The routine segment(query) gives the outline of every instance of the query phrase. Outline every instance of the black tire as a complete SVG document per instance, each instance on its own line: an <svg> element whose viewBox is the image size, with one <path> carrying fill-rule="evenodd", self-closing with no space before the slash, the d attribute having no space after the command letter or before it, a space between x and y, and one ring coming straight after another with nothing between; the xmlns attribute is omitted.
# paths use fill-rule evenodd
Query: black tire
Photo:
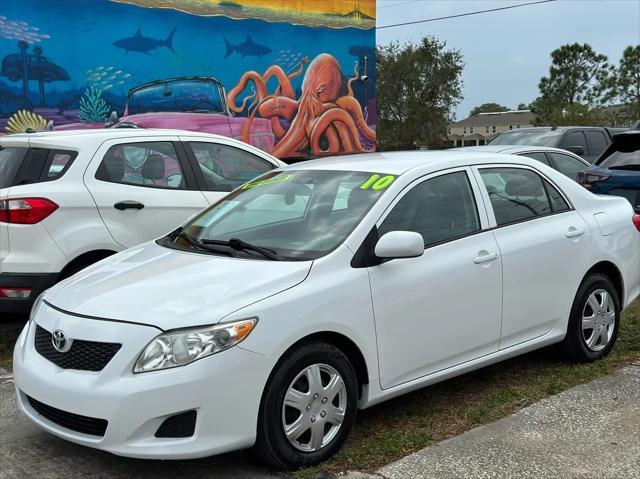
<svg viewBox="0 0 640 479"><path fill-rule="evenodd" d="M340 448L348 436L355 420L358 396L358 386L357 379L353 366L347 357L341 350L330 344L321 342L315 342L303 345L291 352L277 365L266 386L263 394L258 422L255 450L261 459L279 469L293 469L312 466L333 456ZM283 407L285 396L293 382L306 368L317 364L329 366L339 373L346 390L346 406L343 421L330 442L316 451L305 452L294 447L286 437L283 422L284 411ZM316 403L313 407L325 408ZM331 423L322 427L332 428Z"/></svg>
<svg viewBox="0 0 640 479"><path fill-rule="evenodd" d="M565 358L573 362L586 363L602 359L607 356L614 346L617 338L620 323L621 309L617 291L610 279L602 274L594 273L585 278L579 288L571 310L566 337L560 345ZM588 346L587 341L584 336L582 323L584 311L589 311L587 304L589 297L599 290L604 290L610 295L615 313L615 320L611 337L606 344L601 343L602 349L594 350ZM596 334L594 329L591 334Z"/></svg>

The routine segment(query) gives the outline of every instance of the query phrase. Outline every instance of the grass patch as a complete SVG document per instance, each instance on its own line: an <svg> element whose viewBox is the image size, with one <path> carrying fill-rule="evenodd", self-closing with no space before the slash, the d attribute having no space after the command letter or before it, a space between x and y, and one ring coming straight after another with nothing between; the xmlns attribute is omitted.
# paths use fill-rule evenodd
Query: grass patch
<svg viewBox="0 0 640 479"><path fill-rule="evenodd" d="M459 434L476 426L499 419L546 397L610 373L640 358L640 300L632 304L624 313L616 346L605 360L590 364L572 364L561 361L553 348L547 348L514 358L400 397L359 412L354 428L345 446L334 458L318 467L297 471L293 476L299 479L312 479L320 470L332 473L349 470L369 472L418 450Z"/></svg>
<svg viewBox="0 0 640 479"><path fill-rule="evenodd" d="M0 367L6 369L12 369L12 356L15 343L25 323L12 323L8 324L0 324Z"/></svg>

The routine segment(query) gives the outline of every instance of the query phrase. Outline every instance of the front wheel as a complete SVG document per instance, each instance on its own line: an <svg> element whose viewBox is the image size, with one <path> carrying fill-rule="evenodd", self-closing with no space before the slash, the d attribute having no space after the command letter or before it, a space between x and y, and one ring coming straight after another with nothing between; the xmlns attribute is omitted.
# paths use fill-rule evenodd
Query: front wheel
<svg viewBox="0 0 640 479"><path fill-rule="evenodd" d="M357 379L352 365L347 357L340 349L325 343L312 343L300 347L287 356L277 368L265 389L258 425L257 452L265 461L281 469L307 467L325 460L337 452L349 434L355 418L357 398Z"/></svg>
<svg viewBox="0 0 640 479"><path fill-rule="evenodd" d="M562 348L569 359L578 362L592 362L606 357L612 349L616 341L620 322L620 304L617 292L609 278L601 274L591 274L584 280L579 289L573 304L570 317L566 336L562 344Z"/></svg>

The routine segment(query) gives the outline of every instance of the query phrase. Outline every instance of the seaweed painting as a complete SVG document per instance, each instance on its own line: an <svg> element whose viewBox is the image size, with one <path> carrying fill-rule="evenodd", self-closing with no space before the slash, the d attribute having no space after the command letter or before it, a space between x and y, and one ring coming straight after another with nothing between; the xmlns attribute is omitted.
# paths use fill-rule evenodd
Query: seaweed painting
<svg viewBox="0 0 640 479"><path fill-rule="evenodd" d="M95 123L106 122L108 118L110 107L104 99L101 90L92 86L86 89L79 103L79 109L78 118L85 123Z"/></svg>

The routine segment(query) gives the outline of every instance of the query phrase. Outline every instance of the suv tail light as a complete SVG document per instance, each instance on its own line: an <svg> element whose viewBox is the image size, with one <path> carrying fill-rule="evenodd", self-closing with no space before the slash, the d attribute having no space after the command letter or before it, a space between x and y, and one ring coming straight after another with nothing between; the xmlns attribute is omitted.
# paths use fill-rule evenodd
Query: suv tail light
<svg viewBox="0 0 640 479"><path fill-rule="evenodd" d="M639 232L640 230L640 214L634 214L632 218L632 220Z"/></svg>
<svg viewBox="0 0 640 479"><path fill-rule="evenodd" d="M590 190L593 183L605 181L609 179L610 175L594 172L587 171L583 172L579 172L576 179L577 183Z"/></svg>
<svg viewBox="0 0 640 479"><path fill-rule="evenodd" d="M46 218L54 212L59 206L50 200L43 198L17 198L0 201L0 222L15 224L24 224L29 225L38 223Z"/></svg>

